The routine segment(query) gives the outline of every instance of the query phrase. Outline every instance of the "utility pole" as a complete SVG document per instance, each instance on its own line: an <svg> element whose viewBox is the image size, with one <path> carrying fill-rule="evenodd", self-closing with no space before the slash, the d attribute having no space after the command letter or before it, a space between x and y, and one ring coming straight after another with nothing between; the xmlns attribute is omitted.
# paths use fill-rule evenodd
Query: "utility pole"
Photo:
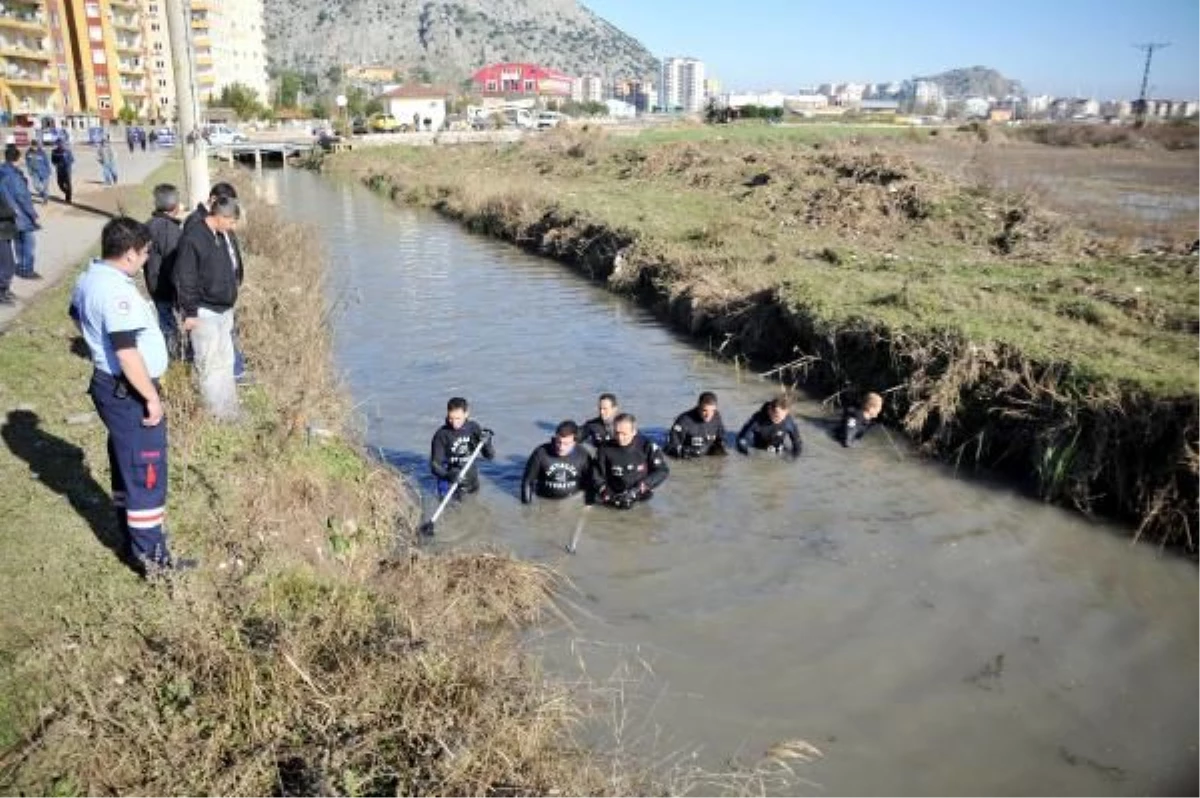
<svg viewBox="0 0 1200 798"><path fill-rule="evenodd" d="M1145 123L1147 108L1147 90L1152 58L1155 50L1170 46L1170 42L1162 43L1152 42L1134 45L1138 49L1143 50L1146 54L1144 67L1139 96L1135 110L1135 126L1142 127Z"/></svg>
<svg viewBox="0 0 1200 798"><path fill-rule="evenodd" d="M207 201L210 188L206 141L201 134L199 123L199 102L196 87L191 41L190 1L185 0L165 0L165 6L174 73L180 139L182 146L185 175L185 191L190 203L187 207L192 208L198 203Z"/></svg>

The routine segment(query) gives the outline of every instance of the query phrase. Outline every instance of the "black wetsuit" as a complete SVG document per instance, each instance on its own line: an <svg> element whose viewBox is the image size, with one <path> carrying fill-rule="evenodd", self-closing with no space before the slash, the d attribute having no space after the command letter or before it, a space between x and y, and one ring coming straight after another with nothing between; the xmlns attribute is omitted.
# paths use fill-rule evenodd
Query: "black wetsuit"
<svg viewBox="0 0 1200 798"><path fill-rule="evenodd" d="M597 501L626 510L637 502L651 498L654 489L661 485L669 475L669 467L660 447L640 434L636 434L628 446L621 446L614 440L601 445L593 465L592 479Z"/></svg>
<svg viewBox="0 0 1200 798"><path fill-rule="evenodd" d="M724 439L725 429L719 412L715 412L712 419L706 422L702 419L699 410L695 408L677 417L669 432L666 453L673 457L691 458L707 455L726 455Z"/></svg>
<svg viewBox="0 0 1200 798"><path fill-rule="evenodd" d="M433 437L431 445L431 471L439 480L439 494L444 495L454 481L459 478L461 469L479 444L486 436L487 440L480 455L489 460L494 458L494 449L489 435L485 436L484 430L473 420L467 420L458 430L452 428L448 422L438 429ZM472 464L470 470L464 473L458 490L463 493L473 493L479 489L477 462Z"/></svg>
<svg viewBox="0 0 1200 798"><path fill-rule="evenodd" d="M770 420L770 403L765 403L746 423L738 435L737 446L740 452L747 453L750 447L774 453L781 454L788 450L786 444L790 443L790 456L794 459L798 459L802 450L802 444L798 429L792 417L788 414L778 425Z"/></svg>
<svg viewBox="0 0 1200 798"><path fill-rule="evenodd" d="M521 498L524 503L531 503L534 496L553 499L565 498L576 493L585 487L590 476L592 461L590 454L581 446L576 446L566 456L556 453L556 443L552 440L536 448L527 461L521 484Z"/></svg>
<svg viewBox="0 0 1200 798"><path fill-rule="evenodd" d="M844 447L854 447L860 442L873 425L873 421L864 416L862 410L856 406L851 406L844 409L842 422L838 430L838 439Z"/></svg>
<svg viewBox="0 0 1200 798"><path fill-rule="evenodd" d="M585 423L580 431L579 440L589 444L598 449L603 444L614 439L614 428L612 420L606 422L598 416Z"/></svg>

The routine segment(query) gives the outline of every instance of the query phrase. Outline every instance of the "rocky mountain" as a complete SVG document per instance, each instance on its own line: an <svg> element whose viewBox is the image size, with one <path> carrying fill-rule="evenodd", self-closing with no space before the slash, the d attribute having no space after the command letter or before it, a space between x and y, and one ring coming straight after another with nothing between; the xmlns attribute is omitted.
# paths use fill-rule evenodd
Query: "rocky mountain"
<svg viewBox="0 0 1200 798"><path fill-rule="evenodd" d="M529 61L574 75L597 74L610 78L650 76L658 72L658 61L641 43L573 0L265 0L268 56L273 67L323 71L333 66L380 64L443 82L459 82L484 65L502 61Z"/></svg>
<svg viewBox="0 0 1200 798"><path fill-rule="evenodd" d="M1008 79L996 70L982 66L953 69L934 75L922 77L916 79L934 82L940 86L945 96L958 98L975 96L1000 98L1009 95L1023 95L1024 91L1019 81Z"/></svg>

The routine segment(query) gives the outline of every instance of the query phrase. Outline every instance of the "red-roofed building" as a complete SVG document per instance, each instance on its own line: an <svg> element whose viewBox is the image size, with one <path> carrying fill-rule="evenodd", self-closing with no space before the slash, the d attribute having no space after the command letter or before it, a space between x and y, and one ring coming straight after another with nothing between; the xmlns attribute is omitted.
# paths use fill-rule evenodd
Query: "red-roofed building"
<svg viewBox="0 0 1200 798"><path fill-rule="evenodd" d="M484 67L475 73L472 79L476 90L485 96L545 96L569 99L572 91L572 78L561 72L529 63L499 63Z"/></svg>

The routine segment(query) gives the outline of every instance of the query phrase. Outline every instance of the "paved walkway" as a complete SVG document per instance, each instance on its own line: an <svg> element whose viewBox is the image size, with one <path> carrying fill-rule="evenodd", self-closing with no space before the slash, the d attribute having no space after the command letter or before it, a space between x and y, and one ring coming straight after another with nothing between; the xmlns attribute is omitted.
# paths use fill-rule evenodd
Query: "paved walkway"
<svg viewBox="0 0 1200 798"><path fill-rule="evenodd" d="M35 268L45 279L35 281L13 278L12 290L19 300L16 306L0 306L0 330L4 329L21 311L32 297L70 275L94 247L98 247L100 230L112 215L128 207L147 208L149 203L136 204L137 200L149 195L151 186L141 185L166 159L165 152L151 150L130 154L125 146L115 147L119 184L114 187L104 187L94 147L84 145L73 148L76 159L74 173L74 205L64 204L52 174L50 202L45 206L35 202L42 228L36 235Z"/></svg>

